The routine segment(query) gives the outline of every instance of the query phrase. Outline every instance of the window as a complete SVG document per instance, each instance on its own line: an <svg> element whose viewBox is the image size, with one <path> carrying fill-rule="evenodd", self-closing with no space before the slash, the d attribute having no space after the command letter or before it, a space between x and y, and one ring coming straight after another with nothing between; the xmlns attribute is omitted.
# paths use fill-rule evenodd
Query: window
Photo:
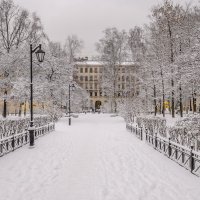
<svg viewBox="0 0 200 200"><path fill-rule="evenodd" d="M95 92L95 96L97 96L97 92Z"/></svg>
<svg viewBox="0 0 200 200"><path fill-rule="evenodd" d="M127 76L126 79L126 81L129 81L129 76Z"/></svg>
<svg viewBox="0 0 200 200"><path fill-rule="evenodd" d="M120 81L120 75L118 78L118 81Z"/></svg>
<svg viewBox="0 0 200 200"><path fill-rule="evenodd" d="M93 76L90 76L90 81L93 81Z"/></svg>
<svg viewBox="0 0 200 200"><path fill-rule="evenodd" d="M95 69L95 73L99 72L98 71L96 67Z"/></svg>
<svg viewBox="0 0 200 200"><path fill-rule="evenodd" d="M85 81L88 81L88 77L86 75L85 77Z"/></svg>
<svg viewBox="0 0 200 200"><path fill-rule="evenodd" d="M97 89L97 83L95 83L95 89Z"/></svg>
<svg viewBox="0 0 200 200"><path fill-rule="evenodd" d="M80 81L83 81L83 76L80 76Z"/></svg>
<svg viewBox="0 0 200 200"><path fill-rule="evenodd" d="M93 73L93 69L91 67L90 69L90 73Z"/></svg>
<svg viewBox="0 0 200 200"><path fill-rule="evenodd" d="M80 73L83 73L83 68L80 68Z"/></svg>
<svg viewBox="0 0 200 200"><path fill-rule="evenodd" d="M100 73L102 73L103 69L102 70L102 66L99 70Z"/></svg>
<svg viewBox="0 0 200 200"><path fill-rule="evenodd" d="M123 75L122 77L122 81L126 80L125 79Z"/></svg>
<svg viewBox="0 0 200 200"><path fill-rule="evenodd" d="M91 83L90 85L90 89L93 89L93 85Z"/></svg>
<svg viewBox="0 0 200 200"><path fill-rule="evenodd" d="M86 82L85 87L85 89L88 89L88 84Z"/></svg>
<svg viewBox="0 0 200 200"><path fill-rule="evenodd" d="M125 68L122 68L122 73L125 73Z"/></svg>
<svg viewBox="0 0 200 200"><path fill-rule="evenodd" d="M85 73L87 73L88 72L88 68L85 68Z"/></svg>
<svg viewBox="0 0 200 200"><path fill-rule="evenodd" d="M100 96L102 96L102 92L100 92Z"/></svg>
<svg viewBox="0 0 200 200"><path fill-rule="evenodd" d="M90 91L90 97L94 96L93 95L92 91L91 93Z"/></svg>
<svg viewBox="0 0 200 200"><path fill-rule="evenodd" d="M125 89L124 84L122 84L122 89Z"/></svg>
<svg viewBox="0 0 200 200"><path fill-rule="evenodd" d="M120 85L118 85L118 89L120 89Z"/></svg>

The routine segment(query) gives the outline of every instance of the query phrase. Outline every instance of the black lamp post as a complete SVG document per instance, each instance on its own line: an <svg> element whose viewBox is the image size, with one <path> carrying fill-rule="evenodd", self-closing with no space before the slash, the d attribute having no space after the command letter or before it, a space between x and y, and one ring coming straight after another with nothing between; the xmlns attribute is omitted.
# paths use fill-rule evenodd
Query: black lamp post
<svg viewBox="0 0 200 200"><path fill-rule="evenodd" d="M32 70L33 68L33 60L32 56L35 51L36 55L36 56L39 62L43 62L45 53L41 48L41 44L40 44L36 47L33 49L32 44L30 46L30 125L29 130L30 142L30 146L34 146L34 129L35 131L33 124L33 72L32 74L33 70Z"/></svg>
<svg viewBox="0 0 200 200"><path fill-rule="evenodd" d="M7 91L5 90L3 98L3 117L6 118L7 114Z"/></svg>
<svg viewBox="0 0 200 200"><path fill-rule="evenodd" d="M75 85L73 84L70 85L69 83L69 107L68 105L69 109L69 127L71 124L71 105L70 98L71 100L70 93L71 89L73 92L75 88Z"/></svg>
<svg viewBox="0 0 200 200"><path fill-rule="evenodd" d="M7 91L5 90L3 98L4 103L3 110L3 117L6 118L7 114Z"/></svg>

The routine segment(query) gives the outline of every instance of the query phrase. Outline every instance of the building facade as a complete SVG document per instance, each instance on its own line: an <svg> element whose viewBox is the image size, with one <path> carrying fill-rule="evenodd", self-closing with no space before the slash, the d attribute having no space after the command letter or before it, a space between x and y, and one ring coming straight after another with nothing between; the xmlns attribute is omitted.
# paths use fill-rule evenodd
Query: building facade
<svg viewBox="0 0 200 200"><path fill-rule="evenodd" d="M106 94L106 93L103 87L102 80L103 70L105 69L103 63L96 61L91 61L86 60L82 61L77 61L75 66L74 75L74 79L80 86L81 87L87 91L90 97L90 109L94 110L98 110L103 108L109 101L110 94ZM137 87L137 79L135 76L135 71L137 67L137 66L130 62L125 62L127 63L122 63L118 68L118 75L116 89L116 95L118 99L123 98L128 95L131 96L137 95L139 92L139 87Z"/></svg>

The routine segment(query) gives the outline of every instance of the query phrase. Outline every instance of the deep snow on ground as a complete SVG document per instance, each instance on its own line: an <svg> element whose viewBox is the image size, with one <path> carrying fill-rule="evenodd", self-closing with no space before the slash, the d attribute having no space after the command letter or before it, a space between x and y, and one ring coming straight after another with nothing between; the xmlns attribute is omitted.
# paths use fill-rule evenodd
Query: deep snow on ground
<svg viewBox="0 0 200 200"><path fill-rule="evenodd" d="M64 118L59 121L56 126L56 131L37 140L34 149L30 149L26 146L1 158L0 159L0 200L200 200L200 179L193 175L188 171L153 149L144 142L139 140L125 129L125 124L122 118L118 117L111 117L105 114L82 114L77 118L72 120L72 126L68 127L68 119Z"/></svg>

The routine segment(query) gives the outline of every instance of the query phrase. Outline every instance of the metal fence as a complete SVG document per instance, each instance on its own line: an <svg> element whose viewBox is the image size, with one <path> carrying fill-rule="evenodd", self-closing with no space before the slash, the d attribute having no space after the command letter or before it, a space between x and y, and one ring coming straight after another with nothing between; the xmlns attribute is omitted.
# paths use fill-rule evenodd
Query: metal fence
<svg viewBox="0 0 200 200"><path fill-rule="evenodd" d="M3 155L10 153L8 152L12 152L17 149L28 143L29 143L29 132L30 131L26 130L24 132L16 134L14 134L11 136L0 139L0 157L5 156ZM49 124L39 127L38 126L35 130L35 139L37 139L42 136L55 130L55 124L53 123L47 123Z"/></svg>
<svg viewBox="0 0 200 200"><path fill-rule="evenodd" d="M190 147L192 148L188 148L177 143L173 142L169 139L160 137L156 134L150 133L148 130L141 127L134 126L131 124L127 124L126 127L130 132L135 134L140 140L144 140L142 139L145 138L145 141L149 144L156 150L165 155L172 160L176 162L181 166L185 168L191 172L193 174L200 176L200 153L193 150L193 146Z"/></svg>

